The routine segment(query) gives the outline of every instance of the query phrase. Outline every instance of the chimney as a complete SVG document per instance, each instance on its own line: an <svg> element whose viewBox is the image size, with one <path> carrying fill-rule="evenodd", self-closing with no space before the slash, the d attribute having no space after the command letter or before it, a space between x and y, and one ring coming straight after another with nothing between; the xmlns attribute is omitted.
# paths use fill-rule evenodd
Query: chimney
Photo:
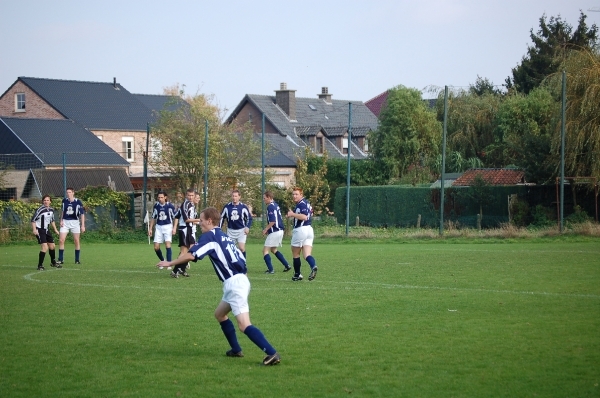
<svg viewBox="0 0 600 398"><path fill-rule="evenodd" d="M323 100L327 103L331 103L331 98L332 96L333 95L328 93L328 87L322 87L322 89L321 94L318 94L318 98Z"/></svg>
<svg viewBox="0 0 600 398"><path fill-rule="evenodd" d="M290 120L296 120L296 105L295 90L287 90L287 83L280 83L280 90L275 90L276 94L276 103L288 116Z"/></svg>

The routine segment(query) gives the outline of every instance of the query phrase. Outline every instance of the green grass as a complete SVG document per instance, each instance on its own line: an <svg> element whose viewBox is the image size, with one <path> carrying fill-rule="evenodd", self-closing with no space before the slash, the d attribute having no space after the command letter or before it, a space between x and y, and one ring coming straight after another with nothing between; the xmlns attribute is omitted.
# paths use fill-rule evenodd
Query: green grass
<svg viewBox="0 0 600 398"><path fill-rule="evenodd" d="M323 397L350 396L439 397L596 397L600 396L600 239L590 238L581 242L559 240L501 243L370 243L366 241L315 244L314 255L320 268L316 281L292 282L275 258L276 275L265 275L260 242L248 245L251 318L283 356L281 364L272 368L259 365L264 354L238 331L245 358L225 358L228 345L212 313L221 298L221 285L207 260L192 264L189 278L171 279L166 270L155 270L156 256L148 243L130 244L83 243L82 265L73 265L72 245L67 246L65 269L52 269L36 272L38 245L0 246L0 397L107 397L232 396L245 397L288 396ZM282 251L290 259L288 241ZM303 263L304 277L308 276L307 264Z"/></svg>

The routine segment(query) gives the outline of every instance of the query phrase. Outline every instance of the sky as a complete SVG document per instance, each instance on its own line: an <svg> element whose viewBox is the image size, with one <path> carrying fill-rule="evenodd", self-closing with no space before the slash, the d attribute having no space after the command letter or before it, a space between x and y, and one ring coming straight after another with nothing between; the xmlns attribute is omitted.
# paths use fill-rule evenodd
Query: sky
<svg viewBox="0 0 600 398"><path fill-rule="evenodd" d="M480 76L500 86L526 53L532 29L537 32L541 15L558 16L575 28L582 10L587 16L587 25L600 25L600 11L600 0L371 0L367 1L305 0L301 2L261 0L248 1L124 0L83 1L3 0L0 9L0 94L8 89L19 76L112 83L114 78L130 92L141 94L162 94L164 88L179 85L189 95L208 94L227 116L247 94L273 95L283 81L301 97L316 97L325 86L334 99L364 102L397 85L424 90L429 87L468 87ZM424 99L436 96L425 90Z"/></svg>

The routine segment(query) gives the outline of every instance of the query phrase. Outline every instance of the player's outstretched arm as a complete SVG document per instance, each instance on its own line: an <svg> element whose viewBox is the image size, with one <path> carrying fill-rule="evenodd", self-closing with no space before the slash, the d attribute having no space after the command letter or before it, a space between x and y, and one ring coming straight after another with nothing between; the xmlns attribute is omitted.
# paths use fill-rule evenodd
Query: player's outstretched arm
<svg viewBox="0 0 600 398"><path fill-rule="evenodd" d="M155 265L159 268L161 267L165 268L183 264L192 261L195 259L193 255L193 254L189 253L189 252L182 255L178 258L174 260L170 261L161 261Z"/></svg>

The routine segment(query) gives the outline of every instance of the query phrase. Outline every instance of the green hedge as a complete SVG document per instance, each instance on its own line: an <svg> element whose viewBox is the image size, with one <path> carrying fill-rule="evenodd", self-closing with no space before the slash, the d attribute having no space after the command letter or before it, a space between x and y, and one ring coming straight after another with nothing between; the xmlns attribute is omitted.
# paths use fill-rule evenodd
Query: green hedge
<svg viewBox="0 0 600 398"><path fill-rule="evenodd" d="M355 225L357 216L361 225L379 227L415 227L420 214L422 226L432 227L439 226L440 189L432 189L428 187L378 186L350 187L350 224ZM479 211L479 204L468 197L469 187L454 187L445 189L444 221L452 221L464 226L476 227L477 223L477 215ZM491 196L487 204L483 205L482 227L496 227L503 223L508 222L508 195L515 194L522 198L527 196L527 186L501 186L499 187L490 187ZM346 219L346 187L339 187L335 193L334 211L338 222L345 225Z"/></svg>

